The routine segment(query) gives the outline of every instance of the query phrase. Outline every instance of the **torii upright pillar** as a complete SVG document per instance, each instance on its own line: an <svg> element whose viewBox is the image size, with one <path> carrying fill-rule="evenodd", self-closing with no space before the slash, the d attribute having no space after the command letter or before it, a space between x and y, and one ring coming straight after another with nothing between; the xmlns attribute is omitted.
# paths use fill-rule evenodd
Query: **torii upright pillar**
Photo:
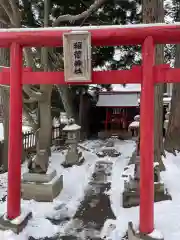
<svg viewBox="0 0 180 240"><path fill-rule="evenodd" d="M22 70L23 72L22 63L22 46L15 42L10 45L10 99L9 122L9 130L8 161L8 185L7 208L7 213L5 217L3 215L0 219L0 229L5 230L10 229L16 233L21 232L28 222L29 218L31 218L32 214L29 210L23 212L21 216L21 204L20 206L21 198L21 170L22 148L22 88ZM19 216L21 220L15 223L11 220L18 219Z"/></svg>
<svg viewBox="0 0 180 240"><path fill-rule="evenodd" d="M8 188L7 211L7 215L8 219L13 219L20 215L20 210L21 188L21 169L22 147L22 47L16 43L12 43L10 50L10 105L9 128L9 134L8 157Z"/></svg>
<svg viewBox="0 0 180 240"><path fill-rule="evenodd" d="M153 75L154 61L155 49L153 39L152 37L147 37L144 42L142 49L142 80L141 103L140 112L141 110L140 119L141 124L140 131L140 232L145 234L151 233L154 229L154 165L153 167L154 161L154 82Z"/></svg>

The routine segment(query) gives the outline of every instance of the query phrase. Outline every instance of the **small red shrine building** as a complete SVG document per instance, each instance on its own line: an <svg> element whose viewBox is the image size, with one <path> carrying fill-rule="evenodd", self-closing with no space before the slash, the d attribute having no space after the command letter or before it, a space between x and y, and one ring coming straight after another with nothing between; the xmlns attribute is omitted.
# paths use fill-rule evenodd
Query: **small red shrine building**
<svg viewBox="0 0 180 240"><path fill-rule="evenodd" d="M139 107L139 100L140 96L141 88L140 84L127 84L124 86L120 84L119 85L113 84L112 85L112 90L110 91L103 91L99 92L99 97L98 101L96 105L98 108L98 112L100 116L101 127L100 125L101 130L107 130L116 131L125 129L127 130L129 125L133 120L135 115L138 115L140 110Z"/></svg>
<svg viewBox="0 0 180 240"><path fill-rule="evenodd" d="M140 114L140 101L141 85L139 84L127 84L124 86L120 84L119 85L115 84L112 84L112 88L110 91L104 90L102 90L99 94L98 103L97 101L96 107L98 107L98 111L100 126L100 130L111 131L115 131L128 130L128 127L130 123L134 121L135 116ZM168 93L164 95L164 100L163 98L165 111L167 107L168 109L171 101L171 97L167 97L172 94L168 90Z"/></svg>

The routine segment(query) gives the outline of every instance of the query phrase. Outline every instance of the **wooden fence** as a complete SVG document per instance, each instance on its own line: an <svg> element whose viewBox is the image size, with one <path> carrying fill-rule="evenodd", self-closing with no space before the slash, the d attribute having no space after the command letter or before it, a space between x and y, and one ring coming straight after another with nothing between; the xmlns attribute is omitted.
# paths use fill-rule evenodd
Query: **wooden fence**
<svg viewBox="0 0 180 240"><path fill-rule="evenodd" d="M24 150L27 152L31 152L32 150L32 152L36 150L36 134L33 132L27 132L23 134L23 138ZM60 139L64 139L64 134L62 130L62 126L57 126L59 127L52 127L52 135L51 140L52 144L53 144L55 140Z"/></svg>

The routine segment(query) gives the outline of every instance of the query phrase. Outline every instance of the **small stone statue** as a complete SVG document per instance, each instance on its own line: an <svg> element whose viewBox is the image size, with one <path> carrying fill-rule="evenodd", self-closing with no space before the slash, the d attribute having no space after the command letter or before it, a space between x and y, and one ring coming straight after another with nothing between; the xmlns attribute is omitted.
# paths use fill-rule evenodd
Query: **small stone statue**
<svg viewBox="0 0 180 240"><path fill-rule="evenodd" d="M46 144L42 143L44 144L40 146L39 140L38 142L37 140L36 147L37 145L36 150L37 154L32 158L29 160L28 165L29 173L35 173L42 174L46 174L48 168L49 160L49 149L45 148L46 146ZM36 139L38 139L39 132L39 128L36 132Z"/></svg>
<svg viewBox="0 0 180 240"><path fill-rule="evenodd" d="M28 168L30 173L45 174L46 174L48 167L49 157L49 153L47 149L43 149L43 148L39 146L39 142L37 142L37 153L34 157L29 160L28 164ZM37 137L38 132L37 130L36 137Z"/></svg>
<svg viewBox="0 0 180 240"><path fill-rule="evenodd" d="M43 150L39 150L35 157L30 159L28 163L28 168L30 173L46 174L48 167L48 157L49 159L48 153L47 151L42 149Z"/></svg>

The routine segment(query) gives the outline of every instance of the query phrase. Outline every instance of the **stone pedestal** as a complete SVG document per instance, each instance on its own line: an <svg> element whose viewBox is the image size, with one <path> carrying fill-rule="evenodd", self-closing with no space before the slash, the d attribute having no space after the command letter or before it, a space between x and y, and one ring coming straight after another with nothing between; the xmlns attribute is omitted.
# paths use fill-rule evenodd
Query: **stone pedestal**
<svg viewBox="0 0 180 240"><path fill-rule="evenodd" d="M74 146L70 146L67 153L65 157L65 162L62 163L62 166L66 168L67 167L73 167L71 166L76 165L80 166L85 160L83 156L81 151Z"/></svg>
<svg viewBox="0 0 180 240"><path fill-rule="evenodd" d="M23 176L22 181L22 197L24 200L28 200L33 199L36 201L43 202L52 202L54 198L58 196L61 191L63 187L63 176L58 177L55 170L47 170L49 171L45 174L27 173L26 172Z"/></svg>
<svg viewBox="0 0 180 240"><path fill-rule="evenodd" d="M7 219L6 216L6 215L1 216L0 219L0 230L4 231L9 230L13 231L14 233L18 234L25 228L27 224L29 219L32 217L32 213L29 211L24 212L22 211L21 215L15 219L11 220Z"/></svg>
<svg viewBox="0 0 180 240"><path fill-rule="evenodd" d="M135 162L134 177L130 176L129 179L124 181L123 201L123 207L125 208L129 208L134 206L138 206L140 203L140 187L139 189L140 181L140 157L138 156L136 156ZM165 188L163 183L160 182L160 173L159 168L157 164L154 164L154 201L157 202L167 200L172 200L171 196L170 196ZM124 173L123 176L123 177L127 177Z"/></svg>
<svg viewBox="0 0 180 240"><path fill-rule="evenodd" d="M164 240L163 236L160 237L160 233L159 236L155 237L153 233L148 235L143 234L139 233L136 233L134 229L133 228L133 224L130 222L128 225L128 240Z"/></svg>
<svg viewBox="0 0 180 240"><path fill-rule="evenodd" d="M138 181L132 181L132 183L131 188L125 187L123 194L123 207L125 208L129 208L135 206L139 206L140 202L140 198L139 183ZM171 196L168 194L169 193L164 191L164 184L162 183L155 183L154 186L154 201L157 202L163 201L166 200L172 200Z"/></svg>

